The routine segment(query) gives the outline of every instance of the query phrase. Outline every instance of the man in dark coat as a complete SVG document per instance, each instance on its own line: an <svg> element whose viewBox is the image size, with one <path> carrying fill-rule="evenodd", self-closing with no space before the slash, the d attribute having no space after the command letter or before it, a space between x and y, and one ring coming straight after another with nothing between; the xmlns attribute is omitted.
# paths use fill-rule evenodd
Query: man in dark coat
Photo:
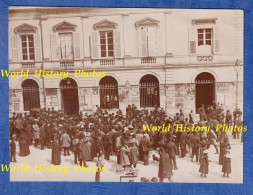
<svg viewBox="0 0 253 195"><path fill-rule="evenodd" d="M169 142L166 146L166 152L168 153L171 163L171 165L173 161L174 169L175 170L179 168L177 168L176 159L176 152L177 148L174 142L173 143L171 138L170 137Z"/></svg>
<svg viewBox="0 0 253 195"><path fill-rule="evenodd" d="M192 162L195 154L196 156L196 162L198 162L199 152L200 143L200 139L197 133L195 133L195 136L193 138L192 155L191 160Z"/></svg>
<svg viewBox="0 0 253 195"><path fill-rule="evenodd" d="M186 155L186 134L188 133L184 132L181 132L180 139L180 144L181 154L181 158L184 158Z"/></svg>
<svg viewBox="0 0 253 195"><path fill-rule="evenodd" d="M165 178L169 178L167 179L171 182L173 182L171 178L171 177L173 174L172 170L172 166L171 162L169 158L169 155L166 153L165 152L164 148L160 148L159 152L160 154L159 168L158 175L159 179L160 177L160 182L163 182L164 177Z"/></svg>
<svg viewBox="0 0 253 195"><path fill-rule="evenodd" d="M148 135L146 134L144 134L144 137L140 140L140 144L139 146L141 155L142 154L144 165L149 165L149 150L150 142L148 138Z"/></svg>
<svg viewBox="0 0 253 195"><path fill-rule="evenodd" d="M39 133L41 145L41 150L44 150L44 148L46 140L46 133L45 126L46 124L45 123L41 126L40 131L40 135Z"/></svg>

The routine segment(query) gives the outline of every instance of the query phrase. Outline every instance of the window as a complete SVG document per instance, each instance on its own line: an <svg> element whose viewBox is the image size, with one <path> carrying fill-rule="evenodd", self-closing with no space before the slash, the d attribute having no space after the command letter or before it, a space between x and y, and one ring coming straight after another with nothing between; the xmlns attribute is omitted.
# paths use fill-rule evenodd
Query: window
<svg viewBox="0 0 253 195"><path fill-rule="evenodd" d="M148 57L155 56L156 54L156 27L141 27L139 30L139 48L140 56L143 57Z"/></svg>
<svg viewBox="0 0 253 195"><path fill-rule="evenodd" d="M211 47L212 39L212 30L211 28L208 28L204 29L197 29L198 35L198 46L205 45L210 45Z"/></svg>
<svg viewBox="0 0 253 195"><path fill-rule="evenodd" d="M100 36L100 43L101 57L112 57L114 56L113 37L113 31L101 31L99 32Z"/></svg>
<svg viewBox="0 0 253 195"><path fill-rule="evenodd" d="M33 35L20 35L21 39L22 49L22 59L25 60L33 60L35 59L34 44L34 40Z"/></svg>
<svg viewBox="0 0 253 195"><path fill-rule="evenodd" d="M73 60L73 38L72 33L60 33L59 36L60 40L59 55L61 60Z"/></svg>

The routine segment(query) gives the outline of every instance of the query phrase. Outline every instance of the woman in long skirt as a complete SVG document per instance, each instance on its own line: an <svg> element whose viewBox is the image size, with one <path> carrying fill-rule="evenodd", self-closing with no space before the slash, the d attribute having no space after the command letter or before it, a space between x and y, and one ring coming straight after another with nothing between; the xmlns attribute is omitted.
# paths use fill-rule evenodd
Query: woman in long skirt
<svg viewBox="0 0 253 195"><path fill-rule="evenodd" d="M61 147L57 139L56 138L53 142L52 147L52 156L51 160L52 164L57 165L61 164Z"/></svg>

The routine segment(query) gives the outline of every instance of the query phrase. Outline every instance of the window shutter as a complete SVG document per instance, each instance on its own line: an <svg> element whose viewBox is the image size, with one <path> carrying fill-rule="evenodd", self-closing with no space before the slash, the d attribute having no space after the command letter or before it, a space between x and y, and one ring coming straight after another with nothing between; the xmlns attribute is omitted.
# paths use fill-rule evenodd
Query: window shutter
<svg viewBox="0 0 253 195"><path fill-rule="evenodd" d="M114 30L114 54L115 58L120 58L121 56L121 51L120 36L120 31L118 30Z"/></svg>
<svg viewBox="0 0 253 195"><path fill-rule="evenodd" d="M140 28L139 31L139 53L140 57L147 57L147 28Z"/></svg>
<svg viewBox="0 0 253 195"><path fill-rule="evenodd" d="M81 46L80 37L78 32L74 32L73 34L74 38L74 59L76 59L76 60L81 58Z"/></svg>
<svg viewBox="0 0 253 195"><path fill-rule="evenodd" d="M219 27L215 26L213 28L213 53L216 54L220 53L220 31Z"/></svg>
<svg viewBox="0 0 253 195"><path fill-rule="evenodd" d="M100 52L99 54L100 50L100 46L99 33L98 31L94 31L92 32L91 41L92 57L94 59L98 59L100 56Z"/></svg>
<svg viewBox="0 0 253 195"><path fill-rule="evenodd" d="M54 60L59 60L59 57L60 51L58 51L59 49L58 38L58 34L56 33L52 33L51 36L51 59Z"/></svg>
<svg viewBox="0 0 253 195"><path fill-rule="evenodd" d="M12 57L13 55L13 61L15 62L19 62L20 60L20 39L18 35L13 35L12 38L12 48L13 52Z"/></svg>
<svg viewBox="0 0 253 195"><path fill-rule="evenodd" d="M197 33L195 28L193 27L189 27L189 54L196 54L196 37Z"/></svg>
<svg viewBox="0 0 253 195"><path fill-rule="evenodd" d="M156 29L155 27L152 27L148 28L148 56L156 56Z"/></svg>
<svg viewBox="0 0 253 195"><path fill-rule="evenodd" d="M42 60L42 56L41 43L41 39L40 34L34 34L34 41L35 55L35 59L36 61L40 61Z"/></svg>

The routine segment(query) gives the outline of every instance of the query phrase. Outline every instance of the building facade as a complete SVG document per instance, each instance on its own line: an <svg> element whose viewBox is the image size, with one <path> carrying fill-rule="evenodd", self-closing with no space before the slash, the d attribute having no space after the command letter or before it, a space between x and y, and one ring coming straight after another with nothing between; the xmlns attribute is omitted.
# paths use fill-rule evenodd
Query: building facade
<svg viewBox="0 0 253 195"><path fill-rule="evenodd" d="M188 112L192 110L197 111L202 104L206 106L211 104L215 101L223 105L225 109L233 109L237 107L243 108L243 12L239 10L190 10L156 9L104 8L41 8L15 7L9 9L9 71L29 71L29 75L25 77L9 77L10 95L10 113L17 112L25 112L35 107L52 108L71 114L82 112L91 112L95 110L97 105L104 109L123 110L130 104L134 104L139 108L151 108L157 106L163 107L168 114L173 114L181 108ZM69 72L67 80L61 77L34 77L35 71L62 71ZM75 74L77 70L84 71L87 75ZM105 72L106 76L100 77L98 72Z"/></svg>

